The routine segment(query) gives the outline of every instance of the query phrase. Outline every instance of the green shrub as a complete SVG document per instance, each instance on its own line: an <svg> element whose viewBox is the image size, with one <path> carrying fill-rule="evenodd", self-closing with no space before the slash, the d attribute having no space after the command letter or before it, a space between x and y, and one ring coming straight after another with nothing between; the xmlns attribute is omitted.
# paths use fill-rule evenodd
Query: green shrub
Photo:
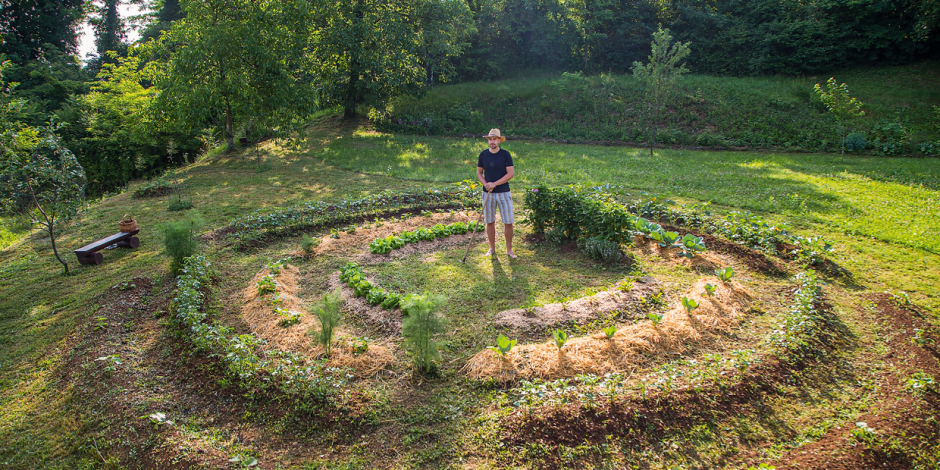
<svg viewBox="0 0 940 470"><path fill-rule="evenodd" d="M846 137L845 142L845 151L859 151L864 150L867 146L867 141L863 133L853 132Z"/></svg>
<svg viewBox="0 0 940 470"><path fill-rule="evenodd" d="M324 347L325 354L328 358L330 356L334 330L340 321L341 315L342 298L339 292L328 292L323 295L322 298L308 309L312 314L316 316L320 324L320 330L318 331L311 329L308 333L315 337L318 342Z"/></svg>
<svg viewBox="0 0 940 470"><path fill-rule="evenodd" d="M197 253L200 246L198 232L203 224L202 220L197 214L193 217L163 224L164 240L165 251L172 259L170 268L173 275L178 275L181 271L184 259Z"/></svg>
<svg viewBox="0 0 940 470"><path fill-rule="evenodd" d="M191 200L185 199L177 199L171 201L168 206L168 211L174 212L175 211L181 211L190 209L194 207L194 205Z"/></svg>
<svg viewBox="0 0 940 470"><path fill-rule="evenodd" d="M413 359L416 369L425 374L429 374L435 372L437 368L435 361L440 357L439 350L441 343L435 340L435 336L443 332L445 323L436 313L444 301L443 297L424 295L408 295L401 302L402 311L406 316L402 324L402 333L405 342L404 346Z"/></svg>

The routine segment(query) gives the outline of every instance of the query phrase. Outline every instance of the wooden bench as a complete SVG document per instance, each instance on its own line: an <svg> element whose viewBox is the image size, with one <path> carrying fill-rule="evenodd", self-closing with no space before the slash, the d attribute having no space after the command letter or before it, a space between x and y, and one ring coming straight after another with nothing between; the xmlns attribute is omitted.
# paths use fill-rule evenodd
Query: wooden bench
<svg viewBox="0 0 940 470"><path fill-rule="evenodd" d="M75 251L77 257L80 264L85 265L99 265L103 260L103 256L99 251L111 245L115 244L119 247L130 248L137 248L140 244L139 238L135 236L140 230L136 229L131 232L121 232L110 236L87 245Z"/></svg>

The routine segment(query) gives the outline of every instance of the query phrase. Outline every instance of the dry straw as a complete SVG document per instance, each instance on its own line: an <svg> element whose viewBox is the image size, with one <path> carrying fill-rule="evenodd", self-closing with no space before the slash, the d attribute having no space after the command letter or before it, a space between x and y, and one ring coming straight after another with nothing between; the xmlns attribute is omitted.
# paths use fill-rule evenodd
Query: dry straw
<svg viewBox="0 0 940 470"><path fill-rule="evenodd" d="M412 231L422 227L428 228L436 224L449 224L460 221L465 222L475 220L476 213L465 211L456 211L452 213L434 213L427 216L413 216L404 220L388 221L382 222L382 227L376 227L374 222L371 228L358 227L353 234L339 231L339 238L333 238L328 235L323 237L318 247L314 249L313 253L318 255L327 253L344 256L348 259L357 255L356 261L362 264L377 264L386 262L390 259L408 256L418 253L437 251L443 246L460 245L465 243L470 234L454 235L433 241L423 241L416 243L409 243L403 248L395 250L385 255L378 255L367 252L362 253L362 247L376 239L399 234L405 231ZM299 249L294 255L301 256L306 255Z"/></svg>
<svg viewBox="0 0 940 470"><path fill-rule="evenodd" d="M602 375L609 372L631 371L641 366L650 356L684 352L687 347L701 343L720 331L727 331L735 326L752 298L751 294L737 282L723 283L714 278L702 278L695 282L691 289L683 295L699 301L700 305L690 316L677 300L673 308L664 314L661 322L655 326L649 320L620 328L610 340L602 331L589 336L570 339L561 351L551 342L518 346L503 357L489 350L482 351L473 356L463 370L473 379L493 379L502 382L539 378L549 380L572 377L578 374ZM714 297L706 297L704 287L707 282L717 286Z"/></svg>
<svg viewBox="0 0 940 470"><path fill-rule="evenodd" d="M298 296L298 283L299 271L295 266L285 265L276 277L277 287L277 294L281 300L280 307L303 314L299 323L286 327L279 325L282 318L274 312L271 293L260 297L256 283L270 272L266 267L256 274L242 293L242 317L253 333L279 349L315 358L323 356L323 347L315 344L307 332L311 327L318 329L319 323L316 317L305 311L303 302ZM372 375L394 362L395 358L390 351L391 344L379 344L373 341L366 352L357 355L352 353L351 346L344 341L340 341L338 347L334 346L329 362L329 367L351 367L355 376L364 377ZM341 338L347 332L342 328L338 328L336 336Z"/></svg>

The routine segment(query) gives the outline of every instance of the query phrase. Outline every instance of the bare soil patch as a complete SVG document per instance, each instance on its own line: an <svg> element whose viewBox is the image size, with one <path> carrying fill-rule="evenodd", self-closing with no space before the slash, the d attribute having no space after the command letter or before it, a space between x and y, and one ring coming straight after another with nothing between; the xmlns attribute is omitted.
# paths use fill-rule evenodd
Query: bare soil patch
<svg viewBox="0 0 940 470"><path fill-rule="evenodd" d="M739 318L747 311L752 295L739 283L722 283L712 278L702 278L695 282L684 295L699 302L701 306L691 315L680 305L675 305L663 315L661 322L657 325L647 321L621 327L609 340L603 332L589 336L570 339L561 351L551 342L518 346L504 356L498 356L492 351L484 350L473 356L463 370L473 379L489 379L505 382L536 378L551 380L583 374L602 375L609 372L634 371L649 361L650 356L684 352L689 348L703 343L723 332L727 332L738 324ZM717 286L715 296L706 298L703 293L706 282Z"/></svg>
<svg viewBox="0 0 940 470"><path fill-rule="evenodd" d="M920 370L940 379L940 351L936 348L940 341L940 335L918 316L918 310L900 306L888 294L881 293L868 296L876 306L876 322L884 322L888 331L887 342L890 350L884 359L902 372L885 376L883 385L879 393L879 411L860 416L857 420L876 430L883 442L895 439L902 445L900 449L887 446L869 448L851 440L851 427L831 430L816 442L794 449L782 456L774 465L779 469L801 469L806 468L836 470L869 468L906 469L913 467L914 457L907 450L936 446L940 439L940 425L937 420L940 414L940 396L935 392L913 394L897 376L906 377ZM914 344L911 340L915 327L924 331L924 345Z"/></svg>
<svg viewBox="0 0 940 470"><path fill-rule="evenodd" d="M597 294L567 302L553 303L530 309L512 309L496 313L495 323L497 327L507 328L525 334L539 333L549 328L557 328L578 323L585 323L591 320L603 317L614 312L628 312L640 309L645 301L660 291L661 287L658 281L651 277L644 277L634 283L630 278L625 278L620 285L633 283L632 287L622 291L617 285Z"/></svg>

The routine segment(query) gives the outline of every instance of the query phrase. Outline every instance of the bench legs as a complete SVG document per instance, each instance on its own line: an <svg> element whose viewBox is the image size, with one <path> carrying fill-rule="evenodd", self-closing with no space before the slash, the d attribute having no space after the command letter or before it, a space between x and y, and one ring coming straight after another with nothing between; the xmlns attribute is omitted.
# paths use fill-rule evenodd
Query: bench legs
<svg viewBox="0 0 940 470"><path fill-rule="evenodd" d="M103 255L98 252L90 252L88 253L76 253L79 263L83 265L98 265L102 263L103 259Z"/></svg>
<svg viewBox="0 0 940 470"><path fill-rule="evenodd" d="M131 237L127 239L120 241L116 243L118 247L135 249L140 246L140 241L138 237Z"/></svg>

